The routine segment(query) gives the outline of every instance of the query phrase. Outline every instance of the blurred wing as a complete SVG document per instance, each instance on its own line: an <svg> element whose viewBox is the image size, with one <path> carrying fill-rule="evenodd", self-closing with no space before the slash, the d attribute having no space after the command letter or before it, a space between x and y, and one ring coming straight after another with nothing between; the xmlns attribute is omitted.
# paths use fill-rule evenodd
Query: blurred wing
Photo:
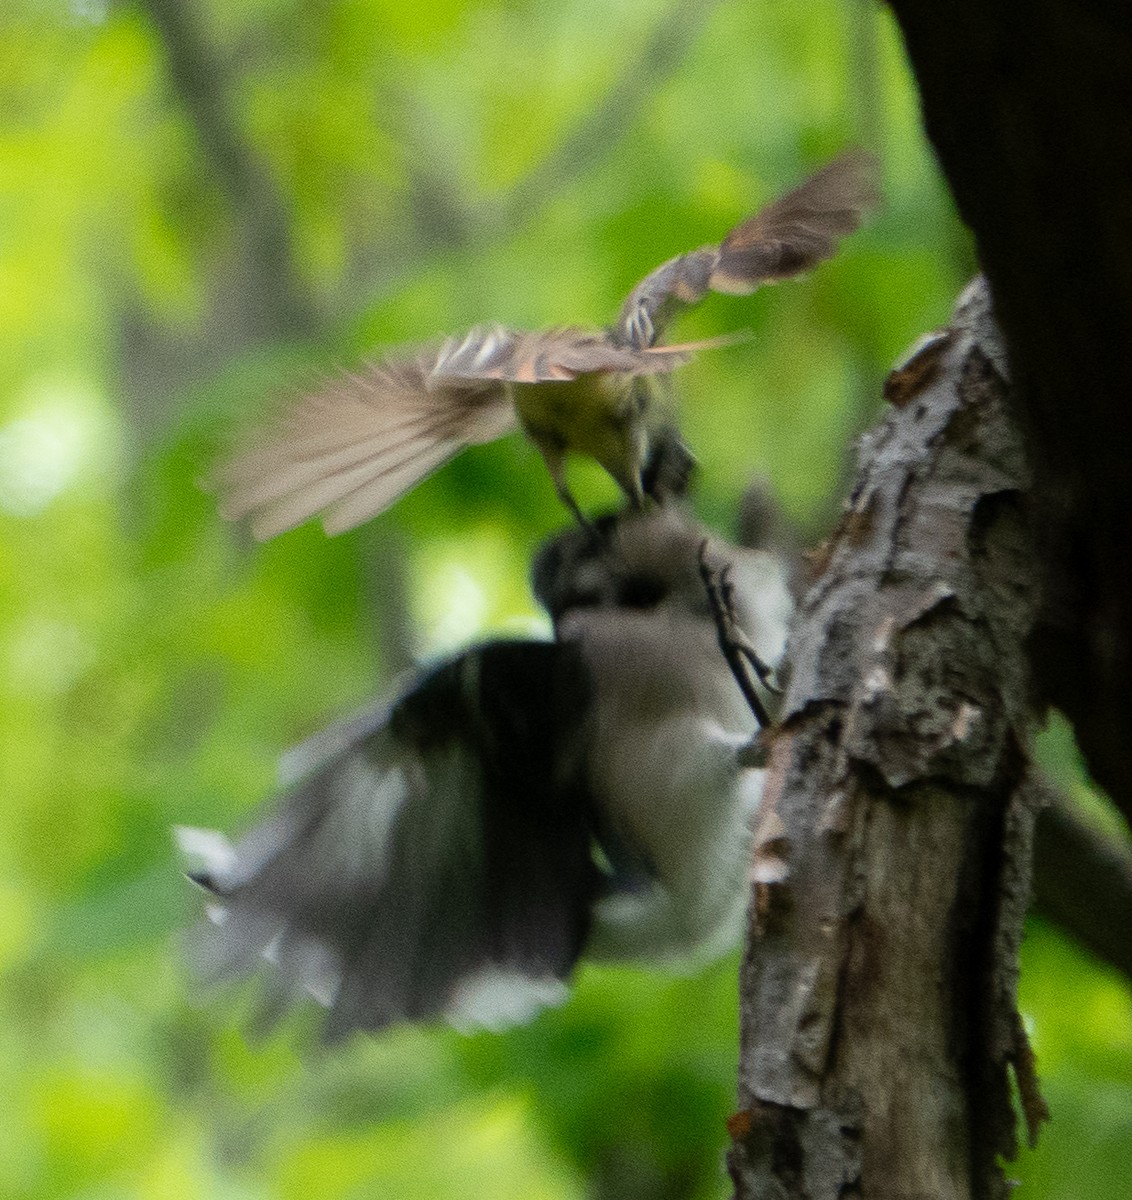
<svg viewBox="0 0 1132 1200"><path fill-rule="evenodd" d="M443 1015L457 1024L500 1026L530 1017L541 1006L564 998L564 981L581 951L600 878L591 853L590 802L578 771L570 769L584 706L580 657L570 648L547 643L499 642L468 652L429 675L389 710L373 709L325 743L338 747L331 758L288 793L280 809L227 851L191 830L188 848L204 849L212 867L196 877L217 893L216 924L201 926L196 952L199 967L213 978L249 972L265 957L274 962L275 1013L303 991L328 1006L327 1037L339 1037L355 1029L377 1030L395 1021Z"/></svg>
<svg viewBox="0 0 1132 1200"><path fill-rule="evenodd" d="M514 427L515 415L505 388L487 381L470 385L466 380L439 387L426 386L437 359L427 351L413 358L381 362L360 373L349 373L294 405L275 429L263 433L254 445L225 463L214 480L221 493L221 514L233 520L251 515L255 536L266 540L322 512L327 533L340 533L378 514L467 445L495 439Z"/></svg>
<svg viewBox="0 0 1132 1200"><path fill-rule="evenodd" d="M875 162L867 152L853 152L838 158L800 185L733 229L719 246L702 248L669 260L641 281L625 301L617 323L614 339L620 345L641 348L653 345L678 308L698 302L709 290L728 294L748 294L764 283L789 278L808 270L833 254L839 239L858 228L866 210L876 203Z"/></svg>
<svg viewBox="0 0 1132 1200"><path fill-rule="evenodd" d="M587 373L612 372L633 375L668 373L689 360L696 351L734 340L727 336L673 346L635 346L614 343L607 333L571 328L536 331L518 331L498 326L475 328L461 338L450 338L441 348L429 380L429 387L439 387L457 381L497 380L518 383L567 382Z"/></svg>
<svg viewBox="0 0 1132 1200"><path fill-rule="evenodd" d="M810 269L835 253L839 239L859 228L865 212L876 204L875 161L870 154L858 151L840 157L799 186L734 229L720 246L720 259L710 279L713 290L747 295L763 282L788 278Z"/></svg>

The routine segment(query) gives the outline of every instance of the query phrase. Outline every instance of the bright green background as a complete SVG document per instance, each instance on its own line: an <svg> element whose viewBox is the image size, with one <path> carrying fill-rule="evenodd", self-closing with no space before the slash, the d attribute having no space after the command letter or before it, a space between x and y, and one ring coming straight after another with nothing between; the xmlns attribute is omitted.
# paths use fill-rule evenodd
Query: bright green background
<svg viewBox="0 0 1132 1200"><path fill-rule="evenodd" d="M174 940L195 909L168 837L174 822L234 828L271 787L276 753L369 695L412 653L435 654L485 629L531 627L523 567L537 541L564 520L535 453L511 442L470 452L380 520L332 542L311 526L261 547L220 521L198 484L241 421L304 380L386 345L494 319L525 325L609 320L627 289L662 258L718 236L739 217L855 140L882 149L887 200L883 215L812 279L739 300L713 296L680 326L690 337L747 326L754 340L704 357L682 373L688 435L703 463L698 509L726 532L745 481L768 476L808 537L818 535L844 492L852 436L876 416L883 372L916 335L944 321L973 261L918 130L914 95L888 20L862 0L667 6L659 0L417 5L397 0L197 0L191 5L217 63L207 91L264 174L289 234L296 321L283 328L277 288L249 276L239 215L176 92L147 6L79 0L7 0L0 12L0 996L0 1196L170 1199L718 1197L736 1054L734 959L693 980L584 969L572 1003L505 1037L407 1029L326 1054L312 1048L310 1013L258 1045L246 1041L247 994L191 999ZM1132 1006L1128 986L1036 922L1025 947L1023 1002L1056 1121L1018 1171L1031 1197L1125 1197L1132 1174ZM1043 748L1050 766L1080 792L1070 738L1056 727ZM606 481L581 469L574 478L585 505L614 499ZM643 53L661 27L670 31L668 56Z"/></svg>

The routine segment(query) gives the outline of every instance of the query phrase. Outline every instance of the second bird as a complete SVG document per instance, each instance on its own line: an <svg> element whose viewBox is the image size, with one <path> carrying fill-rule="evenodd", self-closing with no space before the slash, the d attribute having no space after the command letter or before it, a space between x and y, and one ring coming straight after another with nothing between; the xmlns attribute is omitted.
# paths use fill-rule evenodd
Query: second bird
<svg viewBox="0 0 1132 1200"><path fill-rule="evenodd" d="M634 504L681 489L692 461L658 382L700 349L720 343L721 339L673 345L657 344L673 314L711 291L747 295L763 284L800 275L835 253L839 239L855 230L875 197L871 156L859 152L844 155L733 229L721 243L677 256L651 272L629 294L614 325L603 332L569 327L533 332L486 326L348 374L301 400L219 471L222 514L236 520L250 515L256 536L267 539L321 513L327 533L339 533L375 516L468 445L491 441L520 426L540 451L559 496L582 524L586 522L565 480L566 455L573 451L596 459Z"/></svg>

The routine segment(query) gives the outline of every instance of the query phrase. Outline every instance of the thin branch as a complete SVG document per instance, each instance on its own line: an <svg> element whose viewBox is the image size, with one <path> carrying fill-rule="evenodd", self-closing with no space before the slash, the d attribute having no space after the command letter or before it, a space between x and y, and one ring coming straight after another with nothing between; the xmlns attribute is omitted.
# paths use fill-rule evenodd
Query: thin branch
<svg viewBox="0 0 1132 1200"><path fill-rule="evenodd" d="M241 247L245 256L245 303L252 309L254 337L272 340L309 334L315 325L311 300L295 268L291 224L284 199L254 148L244 138L232 118L229 83L200 26L197 9L181 0L143 0L143 4L160 36L165 52L169 80L196 132L202 150L238 221Z"/></svg>
<svg viewBox="0 0 1132 1200"><path fill-rule="evenodd" d="M1038 818L1034 865L1034 905L1037 912L1059 927L1102 960L1132 979L1132 845L1106 836L1089 822L1066 796L1055 790Z"/></svg>
<svg viewBox="0 0 1132 1200"><path fill-rule="evenodd" d="M645 105L681 65L720 0L678 0L658 22L638 56L628 62L600 102L588 108L582 119L530 173L513 187L504 202L497 220L505 229L525 219L617 145Z"/></svg>

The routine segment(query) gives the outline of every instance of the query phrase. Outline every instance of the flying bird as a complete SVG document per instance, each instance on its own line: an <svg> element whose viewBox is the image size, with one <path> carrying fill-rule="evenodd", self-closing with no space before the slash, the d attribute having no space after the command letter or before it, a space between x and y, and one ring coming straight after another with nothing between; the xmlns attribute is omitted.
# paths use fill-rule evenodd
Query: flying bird
<svg viewBox="0 0 1132 1200"><path fill-rule="evenodd" d="M559 496L583 526L587 524L566 482L566 455L573 452L594 458L635 505L682 490L694 459L681 438L659 381L701 350L733 339L724 338L672 345L660 340L673 315L710 292L750 294L763 284L798 276L834 254L840 238L856 230L875 197L873 158L860 150L841 157L731 230L721 243L674 257L650 273L631 291L610 329L559 328L533 332L488 325L344 375L299 401L220 468L216 479L223 515L234 520L250 515L256 536L267 539L321 513L328 534L343 532L378 514L468 445L492 441L519 426L541 453Z"/></svg>
<svg viewBox="0 0 1132 1200"><path fill-rule="evenodd" d="M305 994L327 1007L327 1039L410 1020L445 1019L459 1027L503 1028L563 999L577 958L674 964L706 960L727 950L740 933L747 897L752 818L761 799L763 773L740 759L756 724L723 656L699 567L705 541L715 562L727 562L733 617L764 658L780 656L790 604L779 563L766 552L731 548L668 504L601 520L592 534L575 528L551 541L535 560L533 590L554 621L554 641L493 641L471 648L409 681L392 703L382 701L291 754L292 786L234 846L212 830L181 829L178 840L198 862L193 877L208 889L212 916L193 933L192 957L207 978L222 979L264 969L268 1021Z"/></svg>

